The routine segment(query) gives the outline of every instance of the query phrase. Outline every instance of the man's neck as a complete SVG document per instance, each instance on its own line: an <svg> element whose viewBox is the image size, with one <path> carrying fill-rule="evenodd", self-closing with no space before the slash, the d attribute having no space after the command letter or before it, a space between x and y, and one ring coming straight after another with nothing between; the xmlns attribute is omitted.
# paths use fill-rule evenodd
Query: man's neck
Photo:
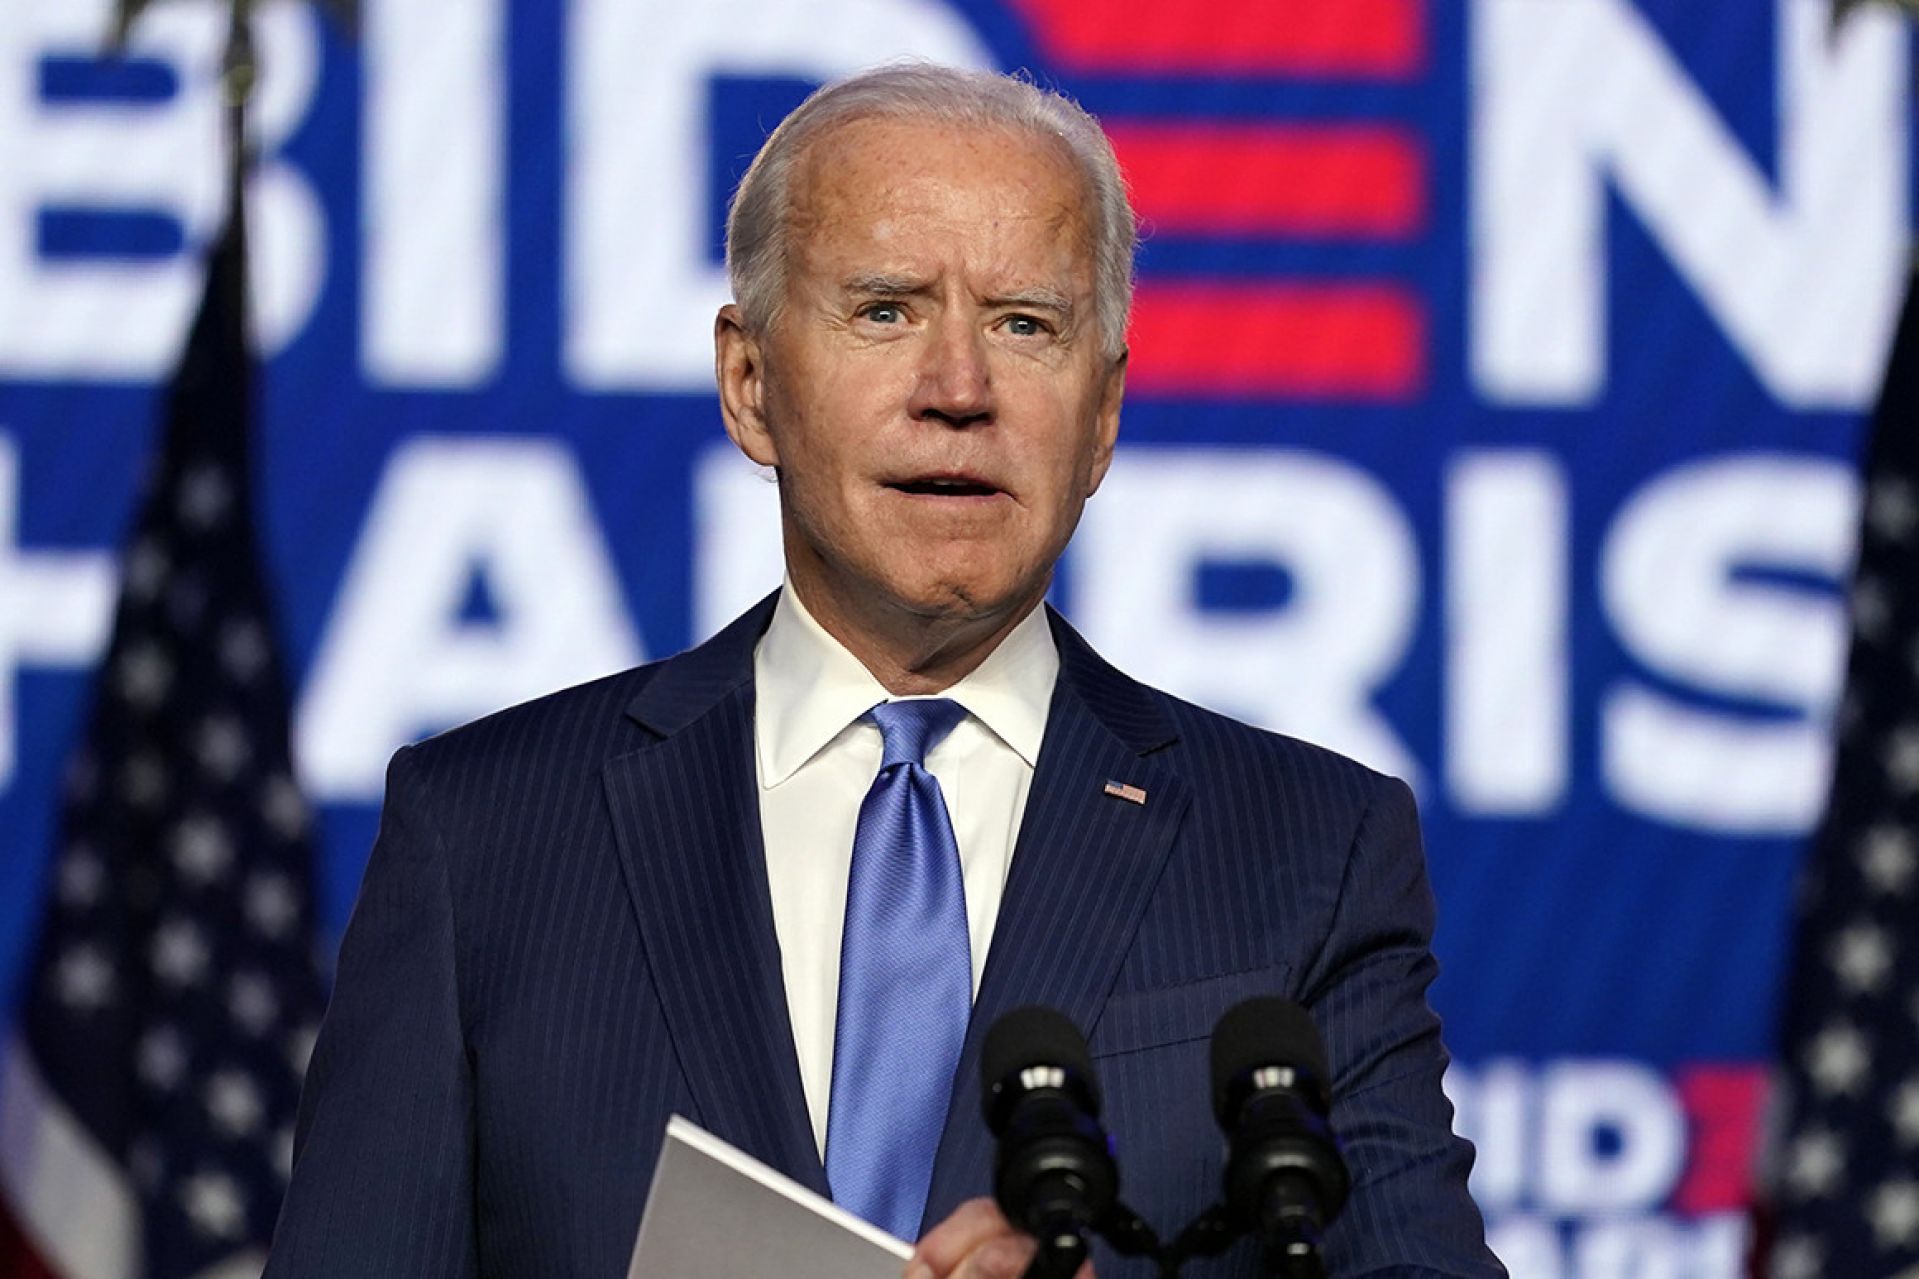
<svg viewBox="0 0 1919 1279"><path fill-rule="evenodd" d="M942 693L978 668L1041 601L1039 596L1019 607L989 616L927 616L889 610L885 616L870 617L839 607L831 592L807 588L789 578L788 587L795 590L806 610L821 627L851 653L887 691L897 697Z"/></svg>

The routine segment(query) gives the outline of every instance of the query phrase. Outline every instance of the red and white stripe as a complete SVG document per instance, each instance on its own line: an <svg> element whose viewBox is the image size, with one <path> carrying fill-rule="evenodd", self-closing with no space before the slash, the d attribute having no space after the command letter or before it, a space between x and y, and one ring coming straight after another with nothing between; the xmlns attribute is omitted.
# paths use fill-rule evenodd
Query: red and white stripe
<svg viewBox="0 0 1919 1279"><path fill-rule="evenodd" d="M11 1216L23 1257L0 1256L0 1271L62 1279L132 1279L139 1271L139 1204L125 1172L99 1146L49 1088L24 1044L13 1038L0 1048L0 1209Z"/></svg>
<svg viewBox="0 0 1919 1279"><path fill-rule="evenodd" d="M141 1275L140 1202L127 1174L95 1141L47 1085L29 1051L17 1038L0 1045L0 1275L8 1279L137 1279ZM197 1279L259 1279L266 1257L258 1250L248 1250L207 1269Z"/></svg>

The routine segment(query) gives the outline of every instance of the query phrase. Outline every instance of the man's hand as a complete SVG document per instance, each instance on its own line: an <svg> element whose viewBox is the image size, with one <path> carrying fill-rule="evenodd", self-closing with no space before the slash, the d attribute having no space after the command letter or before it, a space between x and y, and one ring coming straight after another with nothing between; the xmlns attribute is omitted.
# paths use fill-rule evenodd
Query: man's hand
<svg viewBox="0 0 1919 1279"><path fill-rule="evenodd" d="M1033 1238L1015 1230L991 1199L982 1197L967 1201L921 1239L906 1270L904 1279L1020 1279L1038 1248ZM1078 1270L1075 1279L1095 1279L1090 1260Z"/></svg>

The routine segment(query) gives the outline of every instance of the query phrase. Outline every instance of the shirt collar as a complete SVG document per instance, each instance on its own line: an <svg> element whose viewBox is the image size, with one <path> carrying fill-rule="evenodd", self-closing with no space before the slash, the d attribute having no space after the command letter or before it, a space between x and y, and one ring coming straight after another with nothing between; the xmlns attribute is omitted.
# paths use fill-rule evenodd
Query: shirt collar
<svg viewBox="0 0 1919 1279"><path fill-rule="evenodd" d="M784 584L767 629L755 649L755 736L761 782L770 788L783 782L874 705L891 697L860 661L813 618L789 583ZM1042 607L1035 607L972 672L939 695L957 701L1031 767L1036 765L1060 660Z"/></svg>

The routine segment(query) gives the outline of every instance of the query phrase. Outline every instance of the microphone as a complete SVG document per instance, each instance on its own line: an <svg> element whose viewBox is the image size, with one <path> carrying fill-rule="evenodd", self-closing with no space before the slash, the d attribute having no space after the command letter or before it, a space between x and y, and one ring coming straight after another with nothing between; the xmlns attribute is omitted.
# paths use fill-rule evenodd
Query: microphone
<svg viewBox="0 0 1919 1279"><path fill-rule="evenodd" d="M1291 1000L1262 996L1229 1008L1216 1025L1211 1045L1212 1090L1215 1113L1228 1139L1225 1188L1226 1208L1243 1227L1252 1229L1264 1246L1269 1274L1315 1276L1323 1274L1318 1256L1319 1236L1344 1206L1351 1180L1327 1120L1330 1103L1329 1074L1320 1035L1306 1011Z"/></svg>
<svg viewBox="0 0 1919 1279"><path fill-rule="evenodd" d="M981 1048L982 1102L987 1127L998 1139L994 1173L994 1197L1010 1222L1039 1240L1040 1252L1028 1274L1071 1276L1087 1256L1087 1235L1110 1221L1117 1203L1118 1171L1110 1141L1098 1122L1100 1098L1085 1040L1075 1025L1062 1014L1041 1006L1026 1006L1007 1012L988 1029Z"/></svg>

